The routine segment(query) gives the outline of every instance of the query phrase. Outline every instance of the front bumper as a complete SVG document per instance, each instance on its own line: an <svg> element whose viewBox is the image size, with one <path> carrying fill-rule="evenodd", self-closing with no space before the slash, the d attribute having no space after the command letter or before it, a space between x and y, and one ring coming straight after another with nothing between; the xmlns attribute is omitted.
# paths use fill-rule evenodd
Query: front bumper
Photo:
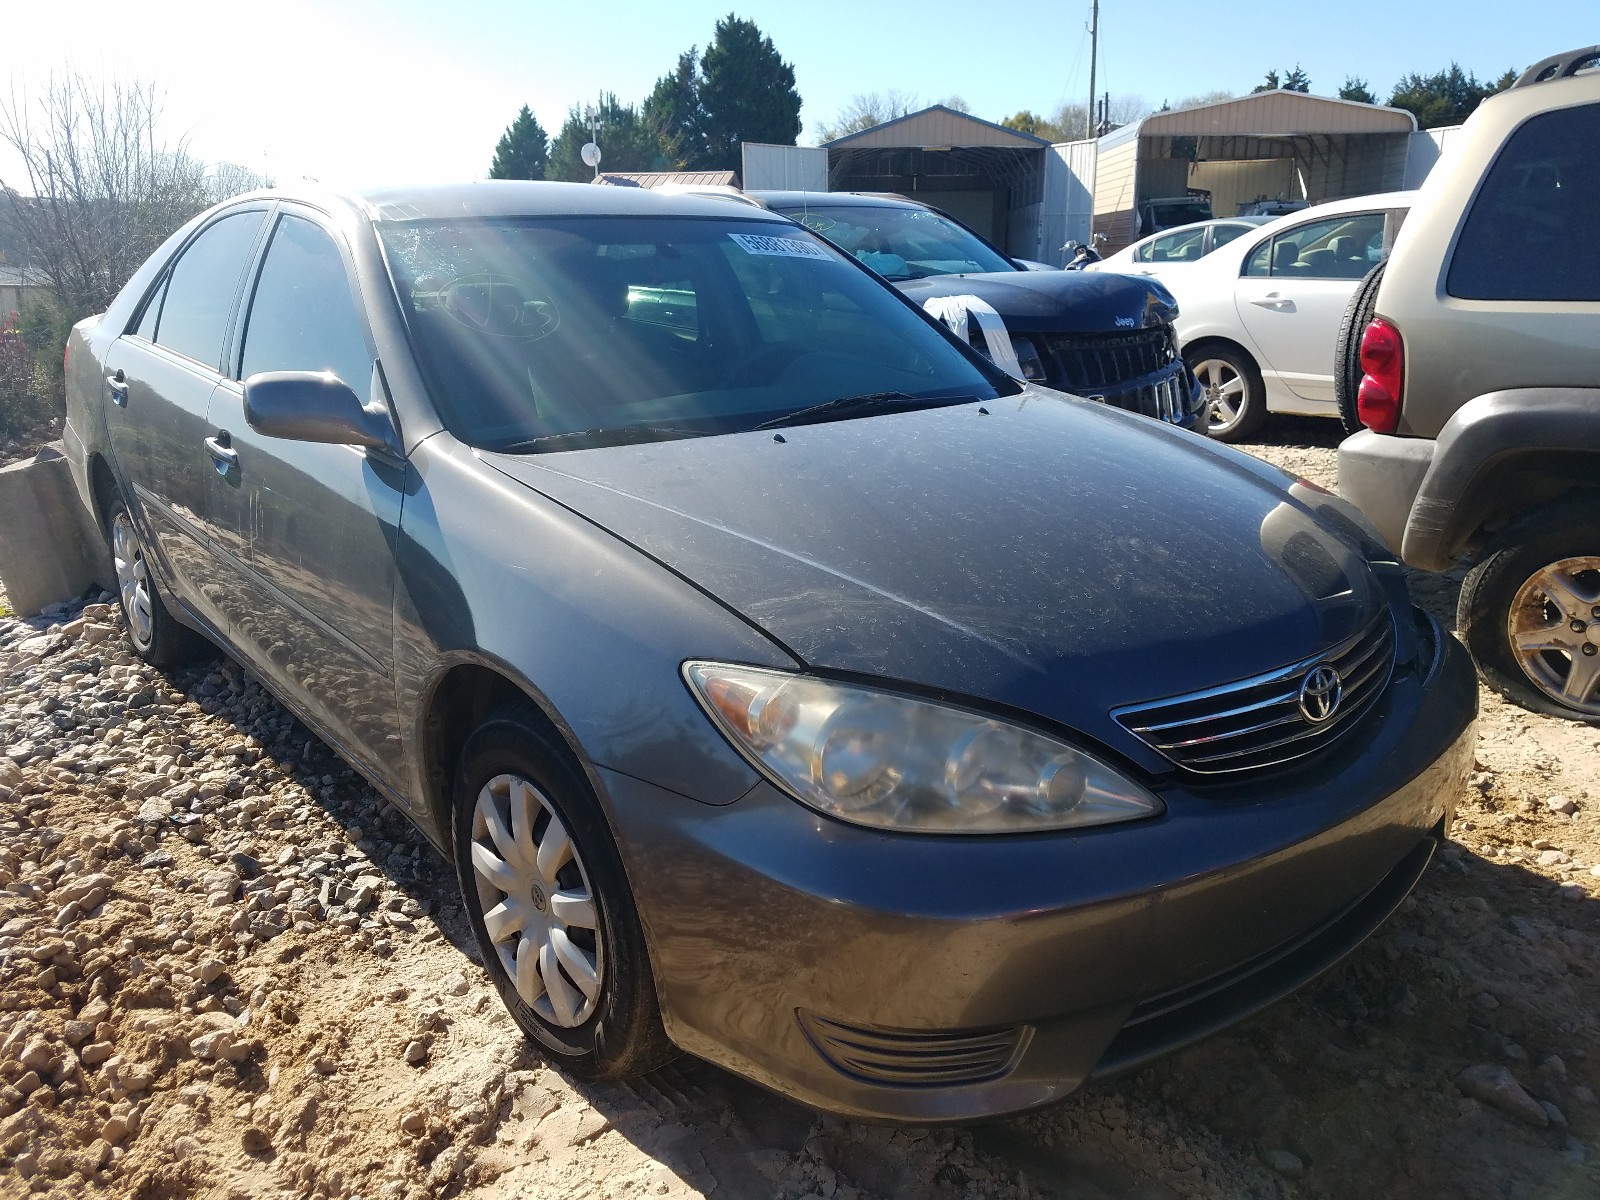
<svg viewBox="0 0 1600 1200"><path fill-rule="evenodd" d="M1414 883L1449 821L1472 760L1476 686L1470 664L1455 640L1442 636L1429 669L1398 673L1380 705L1313 765L1260 782L1161 787L1167 814L1141 823L1026 837L945 838L880 833L824 819L763 783L731 806L712 808L615 773L601 772L650 946L666 1028L680 1047L810 1105L856 1117L917 1122L972 1119L1031 1108L1063 1098L1090 1076L1133 1066L1255 1012L1337 961L1388 915Z"/></svg>

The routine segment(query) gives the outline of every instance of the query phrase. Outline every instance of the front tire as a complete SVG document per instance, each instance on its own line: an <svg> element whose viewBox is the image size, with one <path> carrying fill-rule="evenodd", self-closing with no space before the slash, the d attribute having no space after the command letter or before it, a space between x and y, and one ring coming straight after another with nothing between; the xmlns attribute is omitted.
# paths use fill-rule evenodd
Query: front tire
<svg viewBox="0 0 1600 1200"><path fill-rule="evenodd" d="M1211 437L1224 442L1237 442L1249 437L1261 427L1267 416L1264 385L1256 364L1242 351L1223 345L1203 346L1185 353L1185 360L1199 381L1207 408L1207 432Z"/></svg>
<svg viewBox="0 0 1600 1200"><path fill-rule="evenodd" d="M1457 624L1486 684L1514 703L1537 712L1600 726L1600 505L1583 504L1540 511L1504 530L1462 583Z"/></svg>
<svg viewBox="0 0 1600 1200"><path fill-rule="evenodd" d="M163 670L185 666L200 657L206 647L205 639L172 616L155 580L145 548L124 500L118 495L107 513L107 535L116 575L119 604L123 614L128 642L138 657Z"/></svg>
<svg viewBox="0 0 1600 1200"><path fill-rule="evenodd" d="M565 755L549 743L539 712L526 701L493 712L470 736L461 756L454 789L455 866L472 929L490 977L512 1017L554 1065L588 1080L613 1080L643 1074L677 1054L664 1033L645 941L621 859L592 789Z"/></svg>

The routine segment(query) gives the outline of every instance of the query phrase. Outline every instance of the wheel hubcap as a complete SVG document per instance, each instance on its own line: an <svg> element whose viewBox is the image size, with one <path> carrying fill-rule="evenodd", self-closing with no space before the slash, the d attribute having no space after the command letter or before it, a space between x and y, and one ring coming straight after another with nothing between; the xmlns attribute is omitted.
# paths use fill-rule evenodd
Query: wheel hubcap
<svg viewBox="0 0 1600 1200"><path fill-rule="evenodd" d="M513 774L501 774L484 785L476 798L472 826L471 858L484 924L501 965L522 1000L550 1024L571 1029L591 1017L599 1000L605 964L596 903L581 860L566 829L541 791L532 782Z"/></svg>
<svg viewBox="0 0 1600 1200"><path fill-rule="evenodd" d="M1555 561L1531 576L1518 591L1510 606L1507 629L1510 646L1518 665L1533 684L1554 701L1589 716L1600 716L1600 556L1582 556Z"/></svg>
<svg viewBox="0 0 1600 1200"><path fill-rule="evenodd" d="M1226 429L1238 421L1244 398L1244 380L1230 364L1222 360L1208 359L1195 364L1193 370L1201 385L1210 414L1210 425L1213 430Z"/></svg>
<svg viewBox="0 0 1600 1200"><path fill-rule="evenodd" d="M149 646L153 633L153 597L142 545L126 511L121 509L114 517L112 532L112 550L121 603L135 644L139 646Z"/></svg>

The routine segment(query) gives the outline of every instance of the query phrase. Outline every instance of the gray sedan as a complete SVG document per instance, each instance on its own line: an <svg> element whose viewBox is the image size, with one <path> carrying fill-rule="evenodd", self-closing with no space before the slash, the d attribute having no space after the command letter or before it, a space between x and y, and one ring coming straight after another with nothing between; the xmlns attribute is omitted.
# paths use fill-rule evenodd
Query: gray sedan
<svg viewBox="0 0 1600 1200"><path fill-rule="evenodd" d="M1360 515L1324 492L1185 432L1009 379L861 266L787 220L713 200L573 185L488 183L338 196L292 191L246 195L195 218L140 270L107 312L78 325L69 343L67 444L78 484L112 544L132 646L151 663L174 667L210 640L233 654L422 828L452 863L488 972L517 1020L555 1065L594 1079L642 1073L684 1049L805 1102L848 1114L923 1122L1025 1110L1206 1034L1278 998L1342 957L1400 903L1443 836L1471 758L1476 689L1463 653L1409 602L1399 569Z"/></svg>

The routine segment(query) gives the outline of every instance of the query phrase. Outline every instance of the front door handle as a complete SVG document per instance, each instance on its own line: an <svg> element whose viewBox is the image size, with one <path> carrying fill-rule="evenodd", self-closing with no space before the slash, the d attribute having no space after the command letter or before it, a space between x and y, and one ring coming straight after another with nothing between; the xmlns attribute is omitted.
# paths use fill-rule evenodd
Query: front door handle
<svg viewBox="0 0 1600 1200"><path fill-rule="evenodd" d="M238 451L231 447L231 435L225 430L221 430L215 436L206 438L204 442L206 448L213 460L219 473L224 474L239 463Z"/></svg>
<svg viewBox="0 0 1600 1200"><path fill-rule="evenodd" d="M119 368L105 379L110 390L112 402L120 407L126 407L128 399L129 388L123 370Z"/></svg>

